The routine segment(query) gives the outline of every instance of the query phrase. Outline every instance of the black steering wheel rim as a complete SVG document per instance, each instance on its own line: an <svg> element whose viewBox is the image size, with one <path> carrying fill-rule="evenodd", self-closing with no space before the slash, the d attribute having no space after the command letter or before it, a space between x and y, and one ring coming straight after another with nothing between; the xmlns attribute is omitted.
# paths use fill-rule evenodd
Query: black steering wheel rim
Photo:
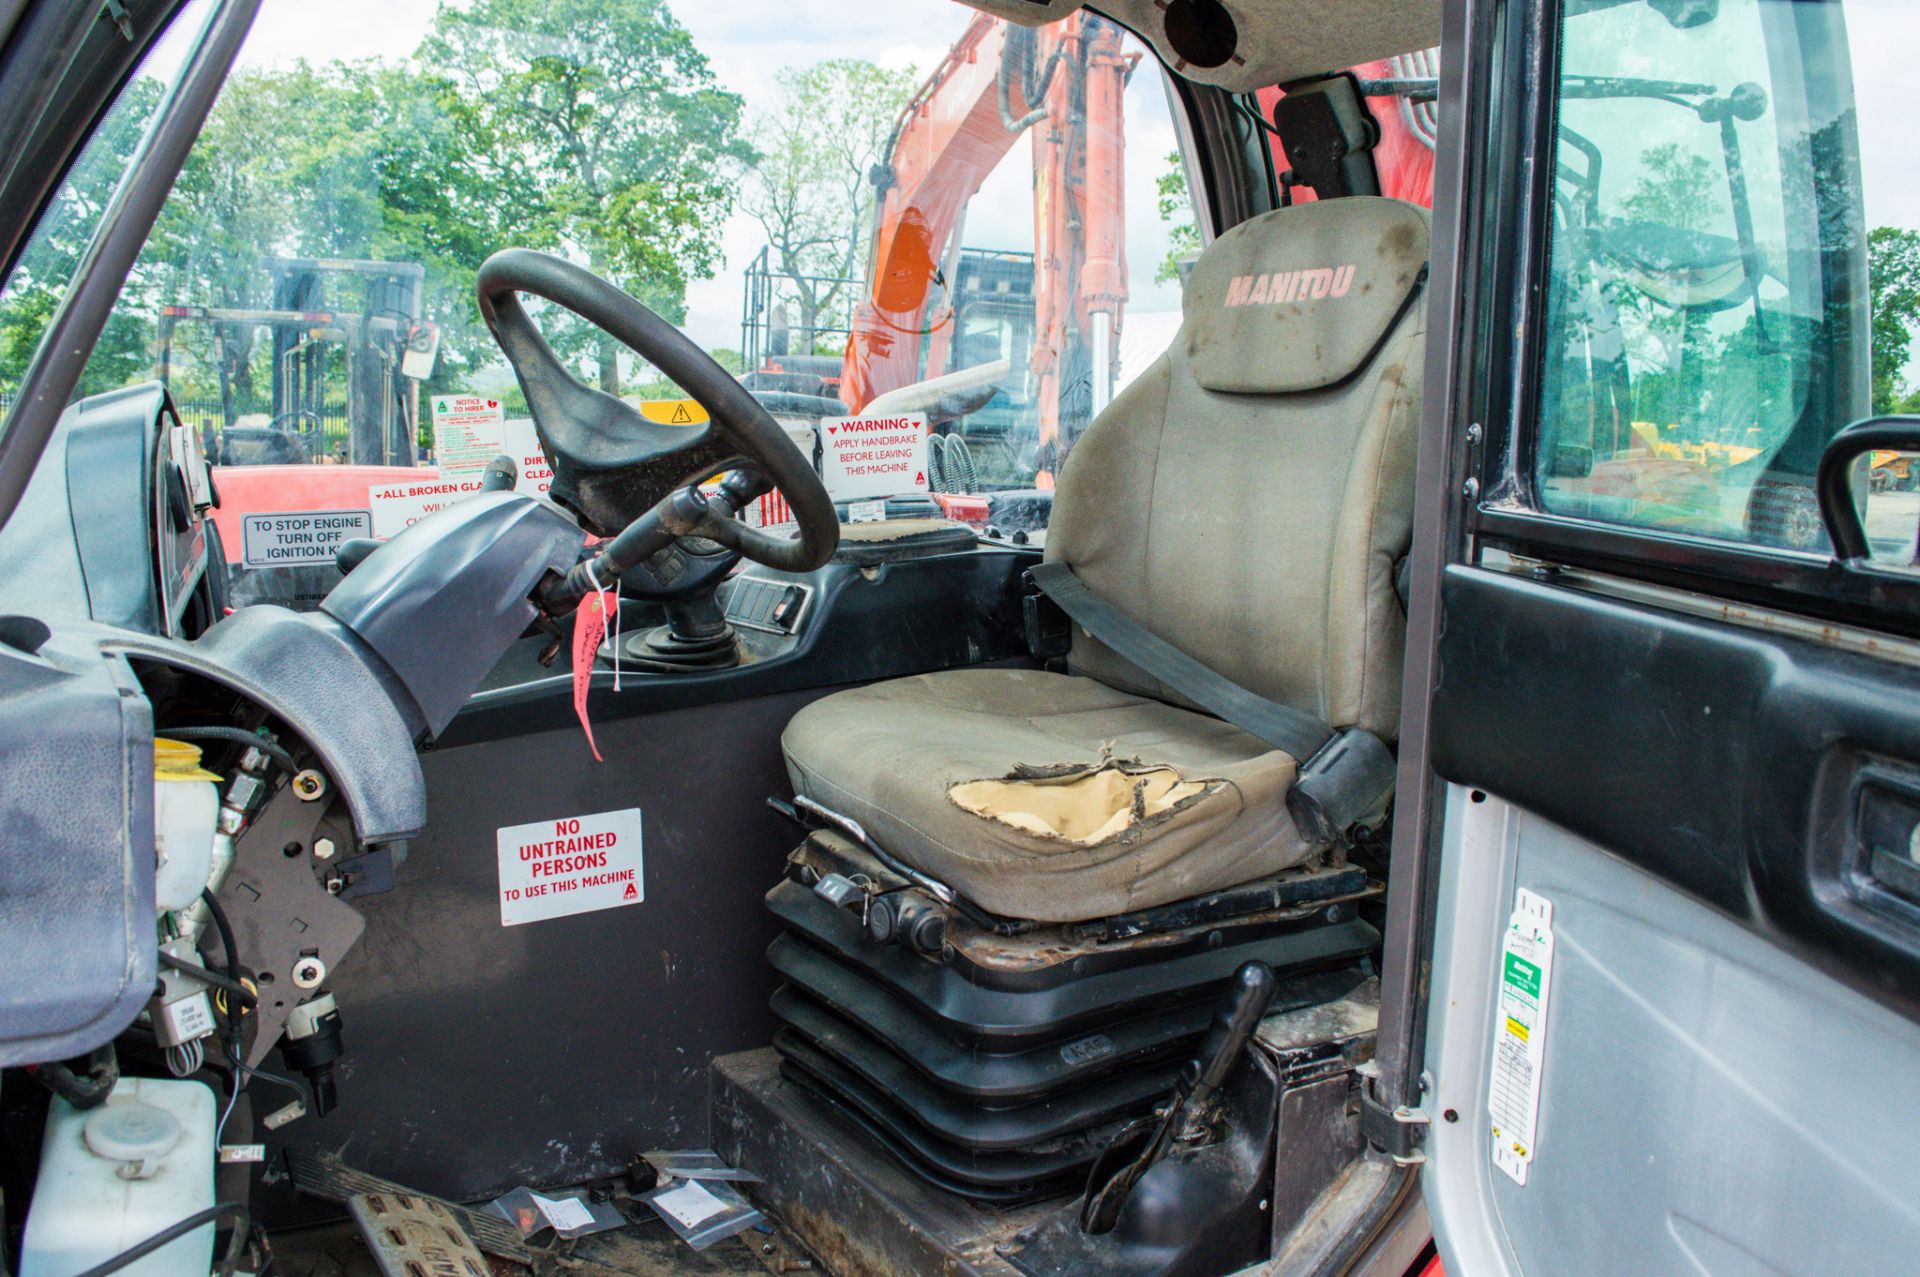
<svg viewBox="0 0 1920 1277"><path fill-rule="evenodd" d="M548 254L515 247L492 254L480 267L475 285L481 314L514 371L555 474L550 496L576 513L590 532L611 537L678 489L728 469L751 468L784 495L798 525L798 539L778 538L735 519L708 518L697 531L756 561L785 571L809 571L826 563L838 544L839 522L833 503L811 463L752 394L685 334L640 302L584 268ZM522 292L538 296L586 320L657 368L707 410L706 427L660 426L617 397L578 381L553 352L518 298Z"/></svg>

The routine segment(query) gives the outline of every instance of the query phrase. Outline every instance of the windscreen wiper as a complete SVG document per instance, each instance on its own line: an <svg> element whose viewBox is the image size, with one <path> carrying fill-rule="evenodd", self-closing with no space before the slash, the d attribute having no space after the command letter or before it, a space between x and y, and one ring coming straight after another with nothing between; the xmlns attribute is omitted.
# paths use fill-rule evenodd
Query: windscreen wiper
<svg viewBox="0 0 1920 1277"><path fill-rule="evenodd" d="M1649 98L1671 101L1692 106L1683 99L1713 96L1717 92L1716 85L1636 77L1622 77L1564 73L1559 94L1562 99Z"/></svg>

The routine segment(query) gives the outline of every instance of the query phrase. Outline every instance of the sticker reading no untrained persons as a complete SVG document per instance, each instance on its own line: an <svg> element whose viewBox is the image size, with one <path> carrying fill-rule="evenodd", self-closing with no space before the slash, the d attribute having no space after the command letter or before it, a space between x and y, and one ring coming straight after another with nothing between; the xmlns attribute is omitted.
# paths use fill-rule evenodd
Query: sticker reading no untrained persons
<svg viewBox="0 0 1920 1277"><path fill-rule="evenodd" d="M338 549L346 540L373 536L373 520L369 510L318 510L247 514L242 516L243 564L247 567L274 567L333 563Z"/></svg>
<svg viewBox="0 0 1920 1277"><path fill-rule="evenodd" d="M626 809L498 829L497 838L502 926L514 925L638 903L644 899L640 809Z"/></svg>
<svg viewBox="0 0 1920 1277"><path fill-rule="evenodd" d="M1489 1102L1493 1162L1517 1183L1525 1186L1536 1150L1539 1109L1554 944L1551 901L1520 888L1504 939Z"/></svg>

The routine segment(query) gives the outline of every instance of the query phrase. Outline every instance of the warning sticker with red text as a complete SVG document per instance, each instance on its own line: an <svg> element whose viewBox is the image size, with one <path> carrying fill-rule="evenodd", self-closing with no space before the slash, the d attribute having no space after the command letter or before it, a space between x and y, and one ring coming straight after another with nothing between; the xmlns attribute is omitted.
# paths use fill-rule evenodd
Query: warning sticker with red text
<svg viewBox="0 0 1920 1277"><path fill-rule="evenodd" d="M503 927L639 903L644 899L640 809L635 808L502 828L497 831L501 920Z"/></svg>
<svg viewBox="0 0 1920 1277"><path fill-rule="evenodd" d="M390 538L430 515L482 490L482 476L437 476L424 474L420 478L388 483L376 483L369 486L368 504L371 510L373 535L378 538Z"/></svg>
<svg viewBox="0 0 1920 1277"><path fill-rule="evenodd" d="M928 424L922 413L830 419L822 423L821 476L828 491L837 501L927 492Z"/></svg>

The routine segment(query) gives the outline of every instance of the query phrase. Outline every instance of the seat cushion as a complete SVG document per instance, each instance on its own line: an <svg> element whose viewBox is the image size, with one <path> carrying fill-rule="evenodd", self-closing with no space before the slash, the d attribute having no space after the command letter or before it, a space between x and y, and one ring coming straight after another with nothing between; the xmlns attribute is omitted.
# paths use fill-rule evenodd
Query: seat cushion
<svg viewBox="0 0 1920 1277"><path fill-rule="evenodd" d="M998 915L1048 922L1082 921L1167 903L1254 880L1295 864L1308 855L1284 801L1297 770L1294 758L1219 720L1105 686L1089 678L1019 670L958 670L885 682L824 697L794 716L782 739L794 791L859 822L884 849Z"/></svg>

